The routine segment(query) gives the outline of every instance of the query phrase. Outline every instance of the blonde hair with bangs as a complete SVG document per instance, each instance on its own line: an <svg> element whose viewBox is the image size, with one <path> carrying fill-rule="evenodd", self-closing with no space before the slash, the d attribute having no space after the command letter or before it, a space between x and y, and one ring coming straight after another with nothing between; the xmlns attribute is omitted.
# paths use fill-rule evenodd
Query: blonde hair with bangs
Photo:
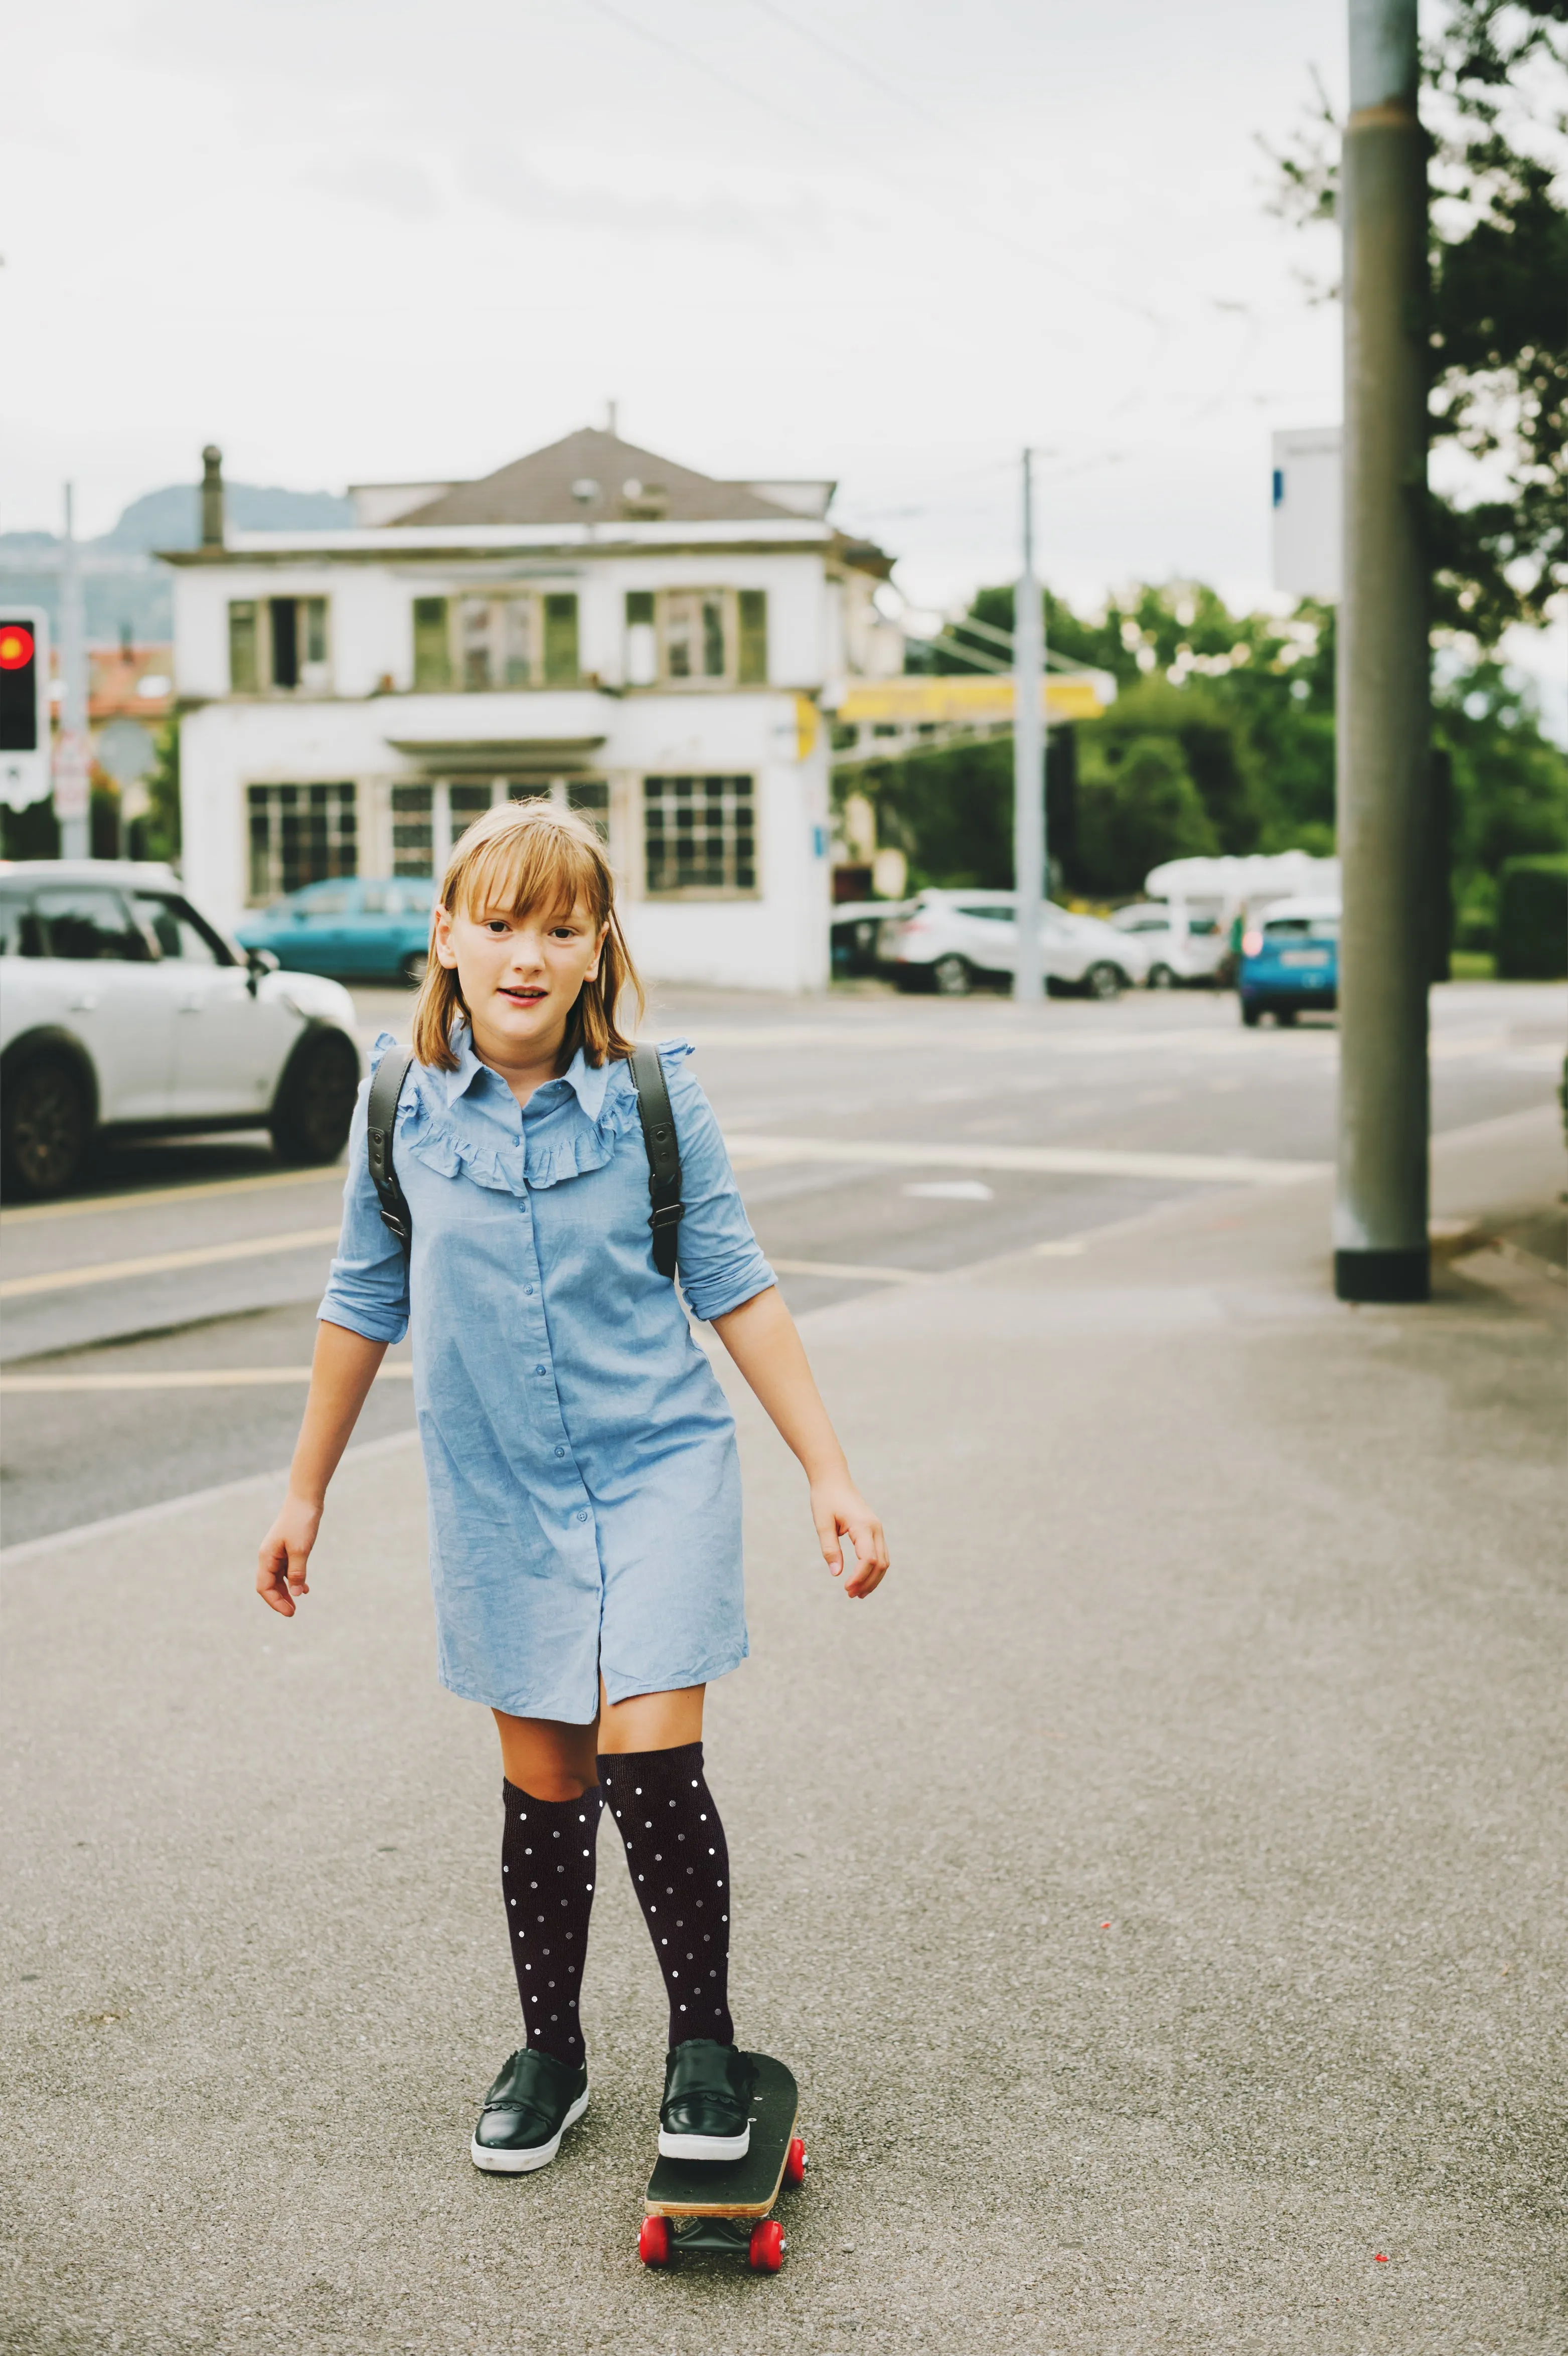
<svg viewBox="0 0 1568 2356"><path fill-rule="evenodd" d="M564 1073L580 1047L591 1066L628 1056L632 1042L618 1026L618 1009L623 993L630 993L639 1021L647 1002L615 910L613 874L598 835L576 815L539 801L496 806L470 826L455 847L442 880L438 905L451 915L472 916L484 907L517 914L568 914L580 901L596 930L605 927L596 978L585 981L569 1017L557 1068ZM416 1059L429 1069L456 1069L452 1033L456 1019L469 1020L456 970L442 964L434 954L435 917L433 913L430 958L413 1012L413 1044Z"/></svg>

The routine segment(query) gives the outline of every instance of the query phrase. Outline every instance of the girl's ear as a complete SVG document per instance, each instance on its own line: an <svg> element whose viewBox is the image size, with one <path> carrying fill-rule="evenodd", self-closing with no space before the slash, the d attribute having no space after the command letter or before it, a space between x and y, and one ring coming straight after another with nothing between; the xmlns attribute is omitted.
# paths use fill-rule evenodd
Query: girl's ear
<svg viewBox="0 0 1568 2356"><path fill-rule="evenodd" d="M599 978L603 949L609 928L607 919L600 929L593 960L584 977L585 981L595 981Z"/></svg>
<svg viewBox="0 0 1568 2356"><path fill-rule="evenodd" d="M433 940L434 952L439 963L449 969L456 970L457 958L451 937L452 917L445 907L437 904L435 914L435 927Z"/></svg>

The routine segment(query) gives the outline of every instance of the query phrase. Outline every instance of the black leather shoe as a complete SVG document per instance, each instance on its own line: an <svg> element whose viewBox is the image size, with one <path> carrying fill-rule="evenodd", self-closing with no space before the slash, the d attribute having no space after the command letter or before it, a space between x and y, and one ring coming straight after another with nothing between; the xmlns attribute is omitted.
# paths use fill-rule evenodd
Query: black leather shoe
<svg viewBox="0 0 1568 2356"><path fill-rule="evenodd" d="M736 2160L746 2156L749 2143L751 2099L757 2075L750 2056L705 2038L683 2041L669 2052L659 2137L659 2154L667 2158L717 2161Z"/></svg>
<svg viewBox="0 0 1568 2356"><path fill-rule="evenodd" d="M471 2158L477 2168L490 2172L521 2173L542 2168L555 2157L564 2130L584 2115L589 2099L586 2066L574 2068L548 2053L524 2048L514 2053L491 2084L471 2145Z"/></svg>

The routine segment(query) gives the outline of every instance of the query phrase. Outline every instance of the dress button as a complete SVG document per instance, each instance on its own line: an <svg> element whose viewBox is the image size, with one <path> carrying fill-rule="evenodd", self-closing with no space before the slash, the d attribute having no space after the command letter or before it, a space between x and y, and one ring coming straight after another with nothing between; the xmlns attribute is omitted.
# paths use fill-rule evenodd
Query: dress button
<svg viewBox="0 0 1568 2356"><path fill-rule="evenodd" d="M575 1517L578 1523L585 1523L588 1518L588 1513L585 1510L579 1510Z"/></svg>
<svg viewBox="0 0 1568 2356"><path fill-rule="evenodd" d="M545 1374L547 1368L542 1365L537 1365L534 1369L534 1375L542 1376Z"/></svg>
<svg viewBox="0 0 1568 2356"><path fill-rule="evenodd" d="M530 1296L533 1294L535 1288L532 1283L525 1287L525 1293Z"/></svg>
<svg viewBox="0 0 1568 2356"><path fill-rule="evenodd" d="M556 1445L553 1452L557 1459L564 1458L566 1452L564 1446Z"/></svg>

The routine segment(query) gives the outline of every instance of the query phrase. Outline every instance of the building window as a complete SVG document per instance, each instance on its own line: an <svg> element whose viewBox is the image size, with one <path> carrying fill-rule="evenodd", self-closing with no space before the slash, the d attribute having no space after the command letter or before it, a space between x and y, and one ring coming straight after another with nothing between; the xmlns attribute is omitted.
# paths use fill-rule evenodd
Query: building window
<svg viewBox="0 0 1568 2356"><path fill-rule="evenodd" d="M255 692L264 688L323 694L330 690L328 601L325 597L282 597L230 602L229 612L231 692Z"/></svg>
<svg viewBox="0 0 1568 2356"><path fill-rule="evenodd" d="M418 597L413 603L413 686L416 691L445 691L451 685L451 669L448 636L448 603L445 597Z"/></svg>
<svg viewBox="0 0 1568 2356"><path fill-rule="evenodd" d="M711 896L736 896L756 893L757 885L754 782L750 776L667 776L644 779L645 862L646 887L650 895L682 894Z"/></svg>
<svg viewBox="0 0 1568 2356"><path fill-rule="evenodd" d="M352 783L251 786L248 789L250 836L250 901L262 905L306 884L339 876L353 876L358 871L356 790Z"/></svg>
<svg viewBox="0 0 1568 2356"><path fill-rule="evenodd" d="M624 677L627 686L697 683L714 686L766 684L768 676L768 602L765 590L706 590L628 591L625 601Z"/></svg>
<svg viewBox="0 0 1568 2356"><path fill-rule="evenodd" d="M392 818L392 873L400 877L427 878L433 873L435 788L429 784L393 784L391 796Z"/></svg>
<svg viewBox="0 0 1568 2356"><path fill-rule="evenodd" d="M413 685L416 691L442 691L455 687L471 692L578 684L578 616L575 593L538 594L523 591L505 594L415 598L413 602Z"/></svg>
<svg viewBox="0 0 1568 2356"><path fill-rule="evenodd" d="M255 692L260 683L258 637L258 608L254 600L231 601L229 607L229 630L231 692Z"/></svg>
<svg viewBox="0 0 1568 2356"><path fill-rule="evenodd" d="M575 686L578 679L578 620L577 599L575 594L546 594L543 599L543 659L544 683L548 686Z"/></svg>
<svg viewBox="0 0 1568 2356"><path fill-rule="evenodd" d="M719 592L668 592L663 596L663 649L665 676L674 682L700 679L721 682L725 675L725 594Z"/></svg>
<svg viewBox="0 0 1568 2356"><path fill-rule="evenodd" d="M767 592L759 590L744 590L738 593L737 681L741 685L767 683L768 674Z"/></svg>
<svg viewBox="0 0 1568 2356"><path fill-rule="evenodd" d="M654 593L650 591L628 591L625 600L625 654L624 675L627 685L650 687L657 682L659 667Z"/></svg>

